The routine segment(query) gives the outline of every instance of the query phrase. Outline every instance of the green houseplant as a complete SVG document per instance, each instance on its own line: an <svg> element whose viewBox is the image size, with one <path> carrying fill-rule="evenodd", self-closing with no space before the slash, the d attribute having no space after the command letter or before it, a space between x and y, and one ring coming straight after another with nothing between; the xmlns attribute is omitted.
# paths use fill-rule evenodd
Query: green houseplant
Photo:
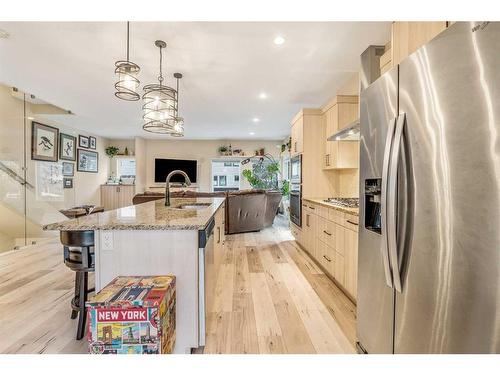
<svg viewBox="0 0 500 375"><path fill-rule="evenodd" d="M114 146L110 146L105 149L106 156L107 155L111 158L112 158L118 154L119 150L120 149Z"/></svg>

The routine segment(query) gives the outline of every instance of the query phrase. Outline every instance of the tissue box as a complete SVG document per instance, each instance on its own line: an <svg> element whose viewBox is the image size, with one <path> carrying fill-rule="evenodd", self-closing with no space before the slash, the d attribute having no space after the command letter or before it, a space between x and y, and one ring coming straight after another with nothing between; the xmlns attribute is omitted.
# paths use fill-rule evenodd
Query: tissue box
<svg viewBox="0 0 500 375"><path fill-rule="evenodd" d="M172 352L175 341L175 313L176 303L175 276L140 276L124 277L120 276L115 279L87 302L89 352L95 354L163 354Z"/></svg>

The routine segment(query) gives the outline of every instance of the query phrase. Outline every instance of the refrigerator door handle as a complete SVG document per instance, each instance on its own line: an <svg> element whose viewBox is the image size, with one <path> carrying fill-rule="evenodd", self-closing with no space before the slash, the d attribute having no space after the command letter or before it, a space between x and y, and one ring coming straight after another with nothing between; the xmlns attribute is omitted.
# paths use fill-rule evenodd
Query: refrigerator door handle
<svg viewBox="0 0 500 375"><path fill-rule="evenodd" d="M396 124L396 117L389 122L384 152L382 176L381 199L381 233L382 237L381 246L381 253L387 286L391 288L393 287L392 277L390 268L389 255L388 230L387 214L388 194L389 167L391 152Z"/></svg>
<svg viewBox="0 0 500 375"><path fill-rule="evenodd" d="M402 289L401 275L400 270L398 257L397 234L397 211L398 193L397 189L398 185L398 169L401 151L401 147L404 128L406 121L406 115L403 113L398 115L393 144L390 165L388 188L388 194L390 198L388 201L387 210L388 214L387 219L388 229L388 245L390 261L395 289L401 293Z"/></svg>

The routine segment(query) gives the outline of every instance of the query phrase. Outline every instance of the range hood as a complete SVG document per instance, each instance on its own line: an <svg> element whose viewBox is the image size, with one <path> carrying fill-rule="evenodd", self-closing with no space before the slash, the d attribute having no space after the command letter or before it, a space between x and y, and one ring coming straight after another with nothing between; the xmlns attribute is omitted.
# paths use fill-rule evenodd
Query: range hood
<svg viewBox="0 0 500 375"><path fill-rule="evenodd" d="M327 141L358 141L360 138L360 124L359 119L357 119L339 131L328 137Z"/></svg>

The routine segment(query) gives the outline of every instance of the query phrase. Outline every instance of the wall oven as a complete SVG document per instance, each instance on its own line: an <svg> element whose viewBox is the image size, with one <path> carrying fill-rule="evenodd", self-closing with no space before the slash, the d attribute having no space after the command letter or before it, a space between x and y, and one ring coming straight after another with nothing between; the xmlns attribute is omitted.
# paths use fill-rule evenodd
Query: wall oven
<svg viewBox="0 0 500 375"><path fill-rule="evenodd" d="M301 173L302 155L300 154L291 158L290 169L290 182L293 184L300 184L302 181L301 177Z"/></svg>
<svg viewBox="0 0 500 375"><path fill-rule="evenodd" d="M301 185L299 184L291 184L290 191L290 220L296 225L301 227L302 208L302 204Z"/></svg>

